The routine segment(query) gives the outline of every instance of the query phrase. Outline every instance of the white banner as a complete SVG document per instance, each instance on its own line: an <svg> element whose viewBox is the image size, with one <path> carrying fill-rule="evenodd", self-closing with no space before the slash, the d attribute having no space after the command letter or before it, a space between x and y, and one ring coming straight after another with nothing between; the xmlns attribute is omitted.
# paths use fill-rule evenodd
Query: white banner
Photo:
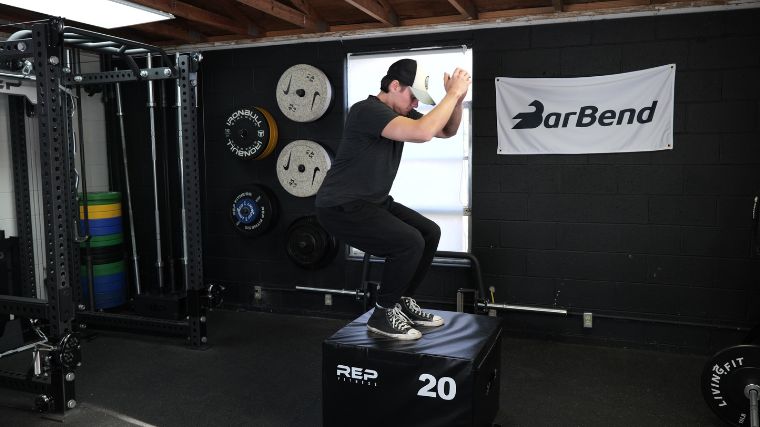
<svg viewBox="0 0 760 427"><path fill-rule="evenodd" d="M673 118L675 63L645 70L605 76L570 78L511 78L499 77L495 78L498 145L498 154L571 154L648 151L673 149Z"/></svg>

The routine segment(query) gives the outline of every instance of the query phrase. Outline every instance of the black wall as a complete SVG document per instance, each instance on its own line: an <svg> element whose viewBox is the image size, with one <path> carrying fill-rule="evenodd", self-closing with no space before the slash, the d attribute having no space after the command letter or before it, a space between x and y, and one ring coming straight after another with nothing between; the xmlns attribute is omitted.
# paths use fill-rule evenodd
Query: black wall
<svg viewBox="0 0 760 427"><path fill-rule="evenodd" d="M359 284L360 264L338 256L330 266L312 272L298 268L285 253L286 229L295 218L313 213L313 198L298 199L285 192L276 180L275 161L282 147L294 139L310 139L337 150L344 116L344 57L350 52L468 44L474 49L473 84L473 253L479 258L486 287L493 285L497 302L565 308L572 313L568 316L500 312L509 330L595 339L705 349L732 343L742 335L729 330L753 326L760 317L760 263L753 253L752 202L760 190L760 12L747 10L515 27L376 39L318 42L206 52L200 73L205 136L204 196L205 200L204 265L206 280L229 285L228 303L251 308L355 315L362 309L351 297L335 297L334 306L324 306L323 295L294 291L296 285L353 289ZM494 77L575 77L626 72L670 63L676 63L675 147L672 151L583 155L506 156L497 154ZM285 69L297 63L313 64L327 74L333 84L334 102L327 114L315 123L293 123L278 111L274 88ZM272 113L279 128L279 146L271 156L259 161L240 160L231 154L224 145L223 124L230 112L245 106L260 106ZM254 182L274 190L282 212L274 229L253 240L235 233L226 212L235 194ZM452 310L457 287L473 286L467 269L435 267L421 290L421 298ZM594 329L582 329L579 314L585 310L596 314ZM254 300L254 286L262 286L264 298Z"/></svg>

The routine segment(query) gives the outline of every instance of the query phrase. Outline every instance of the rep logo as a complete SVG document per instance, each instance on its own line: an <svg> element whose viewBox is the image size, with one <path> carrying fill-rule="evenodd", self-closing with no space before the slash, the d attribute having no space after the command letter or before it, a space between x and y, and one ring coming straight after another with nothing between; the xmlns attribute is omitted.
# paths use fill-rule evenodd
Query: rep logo
<svg viewBox="0 0 760 427"><path fill-rule="evenodd" d="M546 128L565 128L569 127L586 128L594 125L609 126L632 125L634 121L640 124L649 123L653 120L658 101L653 101L651 105L637 110L633 108L624 108L620 110L605 110L599 113L599 107L591 105L583 106L577 111L563 112L545 112L544 104L537 99L529 104L535 111L517 113L512 119L518 120L512 129L534 129L542 126Z"/></svg>
<svg viewBox="0 0 760 427"><path fill-rule="evenodd" d="M337 365L337 369L336 373L338 380L353 383L374 386L378 386L376 381L378 378L378 372L374 370L365 368L356 367L352 367L344 365Z"/></svg>

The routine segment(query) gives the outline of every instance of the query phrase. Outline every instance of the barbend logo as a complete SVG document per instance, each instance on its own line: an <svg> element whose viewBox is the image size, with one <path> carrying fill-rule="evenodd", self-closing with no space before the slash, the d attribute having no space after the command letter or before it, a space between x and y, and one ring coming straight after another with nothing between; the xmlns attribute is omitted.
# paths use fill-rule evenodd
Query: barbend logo
<svg viewBox="0 0 760 427"><path fill-rule="evenodd" d="M339 381L343 381L372 386L377 386L377 382L372 380L378 380L378 372L374 370L365 368L347 366L338 364L336 374Z"/></svg>
<svg viewBox="0 0 760 427"><path fill-rule="evenodd" d="M649 123L653 120L658 101L654 100L650 106L644 107L637 111L635 108L624 108L619 111L611 110L606 110L599 113L599 108L593 105L581 106L578 112L574 111L562 113L558 112L551 112L544 115L544 106L539 100L535 100L529 104L535 111L519 113L512 118L519 120L511 129L532 129L542 126L546 128L564 128L571 126L582 128L589 127L595 124L602 126L633 124L634 120L641 124Z"/></svg>

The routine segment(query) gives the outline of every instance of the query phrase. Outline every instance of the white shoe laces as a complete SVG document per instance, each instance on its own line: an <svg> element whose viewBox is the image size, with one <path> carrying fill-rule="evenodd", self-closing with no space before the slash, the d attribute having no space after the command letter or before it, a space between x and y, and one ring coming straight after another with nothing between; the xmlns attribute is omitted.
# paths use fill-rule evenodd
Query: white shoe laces
<svg viewBox="0 0 760 427"><path fill-rule="evenodd" d="M418 315L423 317L428 315L428 313L423 312L421 308L416 302L413 298L408 297L404 299L407 301L408 308L414 313Z"/></svg>
<svg viewBox="0 0 760 427"><path fill-rule="evenodd" d="M396 304L389 312L389 319L393 328L399 330L405 331L411 328L411 320L403 313L399 304Z"/></svg>

